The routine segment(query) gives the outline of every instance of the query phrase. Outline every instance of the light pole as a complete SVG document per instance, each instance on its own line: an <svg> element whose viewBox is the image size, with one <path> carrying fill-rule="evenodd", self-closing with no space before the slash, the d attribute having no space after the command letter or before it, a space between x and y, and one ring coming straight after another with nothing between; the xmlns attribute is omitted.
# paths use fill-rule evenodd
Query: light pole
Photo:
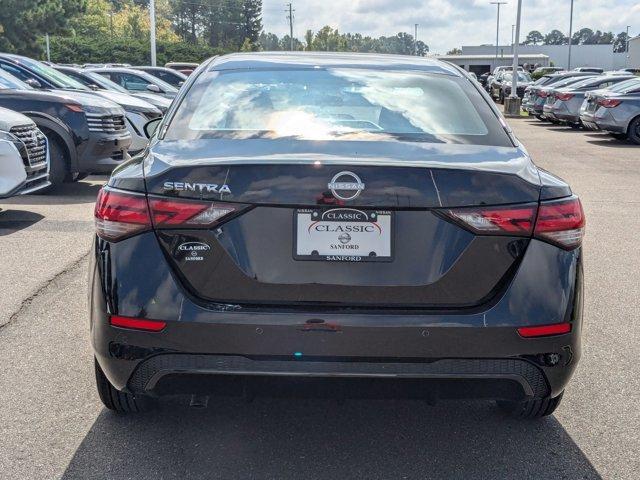
<svg viewBox="0 0 640 480"><path fill-rule="evenodd" d="M626 27L626 36L625 41L626 39L626 44L625 53L626 51L625 60L625 66L628 67L629 65L629 31L630 27L628 24Z"/></svg>
<svg viewBox="0 0 640 480"><path fill-rule="evenodd" d="M499 63L498 62L499 42L499 38L500 16L500 9L501 5L506 4L508 3L505 1L493 1L489 3L496 6L497 4L497 17L496 40L495 64ZM494 69L495 67L497 65L494 65Z"/></svg>
<svg viewBox="0 0 640 480"><path fill-rule="evenodd" d="M518 56L520 32L521 18L522 0L518 0L517 13L516 27L515 34L515 40L513 46L513 53L512 76L512 85L510 97L512 98L517 98L517 76L519 59Z"/></svg>
<svg viewBox="0 0 640 480"><path fill-rule="evenodd" d="M49 35L47 32L45 36L46 44L46 53L47 61L49 62L51 61L50 52L50 40Z"/></svg>
<svg viewBox="0 0 640 480"><path fill-rule="evenodd" d="M150 33L151 55L151 65L155 67L156 65L156 30L155 7L155 0L150 0L149 9L150 7Z"/></svg>
<svg viewBox="0 0 640 480"><path fill-rule="evenodd" d="M571 70L571 54L572 44L573 22L573 16L574 4L574 0L571 0L570 17L569 39L568 58L568 63L567 70Z"/></svg>
<svg viewBox="0 0 640 480"><path fill-rule="evenodd" d="M511 92L508 98L505 99L504 111L507 116L520 117L521 101L517 94L518 65L519 61L518 55L521 23L522 0L518 0L517 9L517 16L515 28L515 36L513 46L512 80L511 87Z"/></svg>

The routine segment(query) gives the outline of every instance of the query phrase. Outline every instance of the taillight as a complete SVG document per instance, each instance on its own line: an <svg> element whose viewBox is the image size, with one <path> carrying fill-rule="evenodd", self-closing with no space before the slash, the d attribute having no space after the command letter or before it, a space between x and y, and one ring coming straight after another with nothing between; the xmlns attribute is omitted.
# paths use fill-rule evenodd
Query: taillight
<svg viewBox="0 0 640 480"><path fill-rule="evenodd" d="M454 209L448 210L443 213L472 231L479 234L528 236L532 235L536 212L536 205L532 204L530 205L524 205L501 207L485 207Z"/></svg>
<svg viewBox="0 0 640 480"><path fill-rule="evenodd" d="M567 101L572 99L575 95L571 93L557 93L556 95L556 99L562 101Z"/></svg>
<svg viewBox="0 0 640 480"><path fill-rule="evenodd" d="M128 193L106 189L102 188L99 192L94 211L96 231L98 236L110 241L118 241L151 228L151 222L145 195Z"/></svg>
<svg viewBox="0 0 640 480"><path fill-rule="evenodd" d="M581 203L577 197L571 197L567 199L543 202L539 205L533 204L499 207L482 207L451 209L437 212L442 215L474 233L481 235L500 235L534 237L567 249L572 249L577 247L581 244L584 232L585 219Z"/></svg>
<svg viewBox="0 0 640 480"><path fill-rule="evenodd" d="M209 201L186 200L182 200L153 197L149 197L149 204L153 225L157 228L177 228L200 227L210 227L218 223L224 218L236 212L238 207L235 205Z"/></svg>
<svg viewBox="0 0 640 480"><path fill-rule="evenodd" d="M614 108L618 106L619 104L623 102L621 100L611 99L603 99L605 98L597 100L597 104L599 105L606 108Z"/></svg>
<svg viewBox="0 0 640 480"><path fill-rule="evenodd" d="M572 197L566 200L559 200L541 203L539 208L538 215L534 231L534 236L555 244L566 249L572 249L577 247L581 244L584 233L585 221L585 217L580 200L576 197Z"/></svg>
<svg viewBox="0 0 640 480"><path fill-rule="evenodd" d="M95 222L97 235L109 241L118 241L153 228L193 228L212 227L238 211L241 207L237 205L208 201L173 199L157 197L147 197L143 194L126 192L104 188L99 192L95 208Z"/></svg>

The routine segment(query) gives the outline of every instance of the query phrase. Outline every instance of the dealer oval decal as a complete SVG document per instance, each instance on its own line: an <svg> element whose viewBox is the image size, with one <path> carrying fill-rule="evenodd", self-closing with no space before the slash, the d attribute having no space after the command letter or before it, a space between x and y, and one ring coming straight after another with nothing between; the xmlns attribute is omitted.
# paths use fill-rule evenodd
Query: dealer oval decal
<svg viewBox="0 0 640 480"><path fill-rule="evenodd" d="M178 251L186 252L185 261L204 261L203 253L210 250L210 245L200 242L188 242L182 244L178 246Z"/></svg>

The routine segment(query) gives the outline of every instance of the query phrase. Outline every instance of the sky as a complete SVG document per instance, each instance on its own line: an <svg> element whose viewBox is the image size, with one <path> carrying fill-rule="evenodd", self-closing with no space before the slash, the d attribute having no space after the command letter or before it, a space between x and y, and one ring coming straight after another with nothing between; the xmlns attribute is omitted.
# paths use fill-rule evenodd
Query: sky
<svg viewBox="0 0 640 480"><path fill-rule="evenodd" d="M294 36L302 40L307 29L316 31L326 24L344 33L349 32L372 36L390 36L402 31L413 34L415 22L419 24L418 38L428 44L432 53L445 53L452 48L464 45L495 44L496 28L496 6L489 4L490 0L291 0L294 8ZM574 31L584 27L617 33L624 31L629 24L631 36L640 34L640 0L575 0L574 13ZM570 0L523 0L521 39L531 30L540 30L543 34L555 28L568 34L569 24ZM265 30L281 36L289 32L285 0L263 0L263 21ZM517 0L510 0L501 9L500 45L511 44L512 26L516 21Z"/></svg>

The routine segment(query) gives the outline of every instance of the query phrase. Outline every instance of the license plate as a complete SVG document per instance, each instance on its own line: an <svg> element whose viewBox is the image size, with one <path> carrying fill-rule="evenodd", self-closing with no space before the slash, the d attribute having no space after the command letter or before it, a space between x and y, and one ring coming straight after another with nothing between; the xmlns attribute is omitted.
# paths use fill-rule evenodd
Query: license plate
<svg viewBox="0 0 640 480"><path fill-rule="evenodd" d="M379 262L392 261L393 217L392 211L374 211L345 208L327 209L296 209L294 220L294 259L299 260L331 261L342 262Z"/></svg>

